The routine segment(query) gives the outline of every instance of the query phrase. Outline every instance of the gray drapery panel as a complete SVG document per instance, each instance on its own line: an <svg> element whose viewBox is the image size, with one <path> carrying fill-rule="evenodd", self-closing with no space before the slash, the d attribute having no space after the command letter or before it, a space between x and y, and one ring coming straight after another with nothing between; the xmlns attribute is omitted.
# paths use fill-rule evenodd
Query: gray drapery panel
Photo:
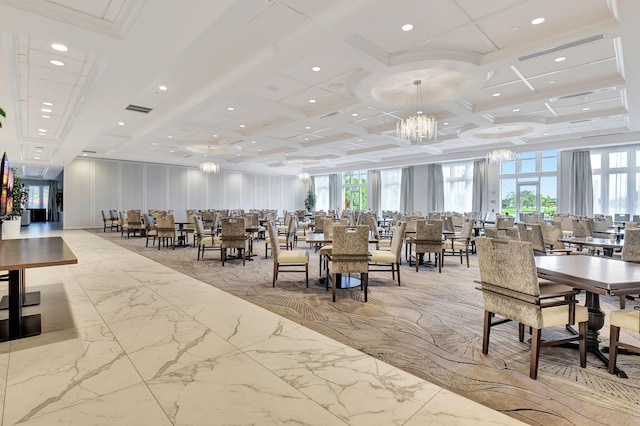
<svg viewBox="0 0 640 426"><path fill-rule="evenodd" d="M329 203L332 210L341 208L342 204L341 199L340 174L331 174L329 177Z"/></svg>
<svg viewBox="0 0 640 426"><path fill-rule="evenodd" d="M311 176L308 180L308 187L306 193L307 191L307 195L310 190L315 197L316 194L315 181L315 177L313 176Z"/></svg>
<svg viewBox="0 0 640 426"><path fill-rule="evenodd" d="M487 195L488 187L487 164L486 159L474 160L473 179L472 208L473 212L480 213L488 209L488 193Z"/></svg>
<svg viewBox="0 0 640 426"><path fill-rule="evenodd" d="M426 187L428 192L427 203L428 212L440 212L444 211L444 184L443 173L441 164L427 164L427 183Z"/></svg>
<svg viewBox="0 0 640 426"><path fill-rule="evenodd" d="M381 213L381 175L380 170L368 170L368 187L367 200L368 208L379 217Z"/></svg>
<svg viewBox="0 0 640 426"><path fill-rule="evenodd" d="M57 209L56 196L57 198L57 181L50 181L49 186L49 196L47 210L48 208L48 220L55 222L59 221L59 213Z"/></svg>
<svg viewBox="0 0 640 426"><path fill-rule="evenodd" d="M589 151L575 151L572 155L570 171L570 186L569 190L570 200L570 213L580 216L592 217L593 213L593 190L592 171Z"/></svg>
<svg viewBox="0 0 640 426"><path fill-rule="evenodd" d="M411 214L414 209L414 199L413 180L414 172L413 167L406 167L402 169L401 178L400 210L402 213L406 213Z"/></svg>

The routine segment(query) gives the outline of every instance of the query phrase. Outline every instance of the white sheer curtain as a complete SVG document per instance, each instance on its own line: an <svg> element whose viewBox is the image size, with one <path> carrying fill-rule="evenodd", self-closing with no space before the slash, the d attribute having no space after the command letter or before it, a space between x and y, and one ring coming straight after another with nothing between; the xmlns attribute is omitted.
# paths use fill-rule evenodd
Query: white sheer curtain
<svg viewBox="0 0 640 426"><path fill-rule="evenodd" d="M329 177L329 199L330 209L340 209L342 205L341 176L340 174L331 174Z"/></svg>
<svg viewBox="0 0 640 426"><path fill-rule="evenodd" d="M428 191L427 204L428 212L440 212L444 211L444 184L443 173L441 164L427 164L427 180L426 187Z"/></svg>
<svg viewBox="0 0 640 426"><path fill-rule="evenodd" d="M414 201L413 196L414 192L413 187L414 185L413 180L414 172L413 167L406 167L402 169L401 180L400 207L400 212L412 214L411 213L414 209Z"/></svg>
<svg viewBox="0 0 640 426"><path fill-rule="evenodd" d="M401 179L402 169L398 168L380 170L381 186L381 197L380 206L382 211L386 210L395 212L400 210Z"/></svg>
<svg viewBox="0 0 640 426"><path fill-rule="evenodd" d="M570 171L570 186L569 190L570 208L570 213L581 216L593 217L593 187L591 161L589 151L575 151L572 155Z"/></svg>
<svg viewBox="0 0 640 426"><path fill-rule="evenodd" d="M368 184L367 192L367 202L369 209L379 217L381 214L381 175L380 170L369 170L367 174L367 186Z"/></svg>
<svg viewBox="0 0 640 426"><path fill-rule="evenodd" d="M474 160L473 179L472 202L472 212L480 213L488 209L488 186L487 163L486 159Z"/></svg>
<svg viewBox="0 0 640 426"><path fill-rule="evenodd" d="M316 210L322 210L326 211L330 209L330 190L329 175L325 175L321 176L313 176L313 185L316 196Z"/></svg>

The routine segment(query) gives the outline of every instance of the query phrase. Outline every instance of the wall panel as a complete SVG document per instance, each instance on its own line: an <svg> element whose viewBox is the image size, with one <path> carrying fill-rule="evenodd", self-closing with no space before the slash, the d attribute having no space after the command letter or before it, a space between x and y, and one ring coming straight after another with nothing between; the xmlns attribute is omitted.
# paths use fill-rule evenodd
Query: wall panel
<svg viewBox="0 0 640 426"><path fill-rule="evenodd" d="M167 210L169 209L167 201L167 166L151 164L147 164L145 167L145 185L146 203L145 210L152 209L163 210Z"/></svg>
<svg viewBox="0 0 640 426"><path fill-rule="evenodd" d="M144 195L143 184L144 172L143 163L123 162L119 164L121 169L120 188L120 200L119 211L125 211L130 210L143 209L144 203ZM105 188L96 187L101 189Z"/></svg>
<svg viewBox="0 0 640 426"><path fill-rule="evenodd" d="M68 223L72 228L82 228L96 226L102 226L102 220L99 225L92 221L93 216L93 203L92 199L93 195L93 161L89 159L77 159L65 167L64 190L64 225L66 228Z"/></svg>
<svg viewBox="0 0 640 426"><path fill-rule="evenodd" d="M116 161L98 160L93 160L94 174L94 187L111 188L110 190L104 191L96 195L94 201L93 224L99 224L103 223L101 211L104 211L106 216L109 217L109 210L119 210L118 196L119 176L119 165Z"/></svg>

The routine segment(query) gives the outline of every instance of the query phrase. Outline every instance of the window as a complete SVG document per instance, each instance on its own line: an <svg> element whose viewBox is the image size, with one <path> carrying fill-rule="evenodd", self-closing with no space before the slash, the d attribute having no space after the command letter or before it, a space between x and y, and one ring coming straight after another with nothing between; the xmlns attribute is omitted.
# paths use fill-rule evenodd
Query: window
<svg viewBox="0 0 640 426"><path fill-rule="evenodd" d="M49 187L48 183L41 185L28 185L29 198L27 204L26 209L44 208L48 208L49 198Z"/></svg>
<svg viewBox="0 0 640 426"><path fill-rule="evenodd" d="M462 212L468 212L472 210L473 176L473 162L465 162L463 163L451 163L442 165L444 185L444 207L445 211Z"/></svg>
<svg viewBox="0 0 640 426"><path fill-rule="evenodd" d="M381 210L383 211L387 210L392 211L399 211L400 207L401 177L401 168L395 169L386 169L380 171L381 187Z"/></svg>
<svg viewBox="0 0 640 426"><path fill-rule="evenodd" d="M591 150L590 156L593 178L594 213L613 215L617 213L640 214L640 196L638 184L640 183L640 146L636 145Z"/></svg>
<svg viewBox="0 0 640 426"><path fill-rule="evenodd" d="M315 176L314 180L315 182L316 208L316 210L322 210L327 211L330 209L329 192L330 194L329 185L329 175L325 175L323 176Z"/></svg>
<svg viewBox="0 0 640 426"><path fill-rule="evenodd" d="M343 196L344 202L343 209L360 210L367 210L367 170L361 170L359 171L351 171L343 173Z"/></svg>
<svg viewBox="0 0 640 426"><path fill-rule="evenodd" d="M557 181L558 159L557 151L543 151L541 152L527 152L519 154L511 160L502 162L500 170L501 178L500 186L501 194L501 213L514 215L523 212L539 212L549 216L555 214L557 207Z"/></svg>

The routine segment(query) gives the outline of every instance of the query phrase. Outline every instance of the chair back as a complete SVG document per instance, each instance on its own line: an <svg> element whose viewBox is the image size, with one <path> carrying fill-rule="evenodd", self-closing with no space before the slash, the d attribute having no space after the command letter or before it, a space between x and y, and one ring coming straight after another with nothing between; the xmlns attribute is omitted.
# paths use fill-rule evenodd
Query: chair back
<svg viewBox="0 0 640 426"><path fill-rule="evenodd" d="M625 233L627 229L631 229L638 228L638 222L634 222L636 221L632 222L626 222L625 225Z"/></svg>
<svg viewBox="0 0 640 426"><path fill-rule="evenodd" d="M277 229L274 221L267 221L267 229L270 241L278 242ZM272 254L274 260L274 264L278 262L278 257L280 253L281 249L280 248L280 244L276 243L271 244Z"/></svg>
<svg viewBox="0 0 640 426"><path fill-rule="evenodd" d="M443 220L432 220L433 223L427 223L424 219L416 220L416 226L415 243L413 248L416 253L434 252L438 252L442 250L442 238Z"/></svg>
<svg viewBox="0 0 640 426"><path fill-rule="evenodd" d="M222 248L245 248L246 239L244 218L240 217L241 218L225 218L221 219L221 238ZM278 244L272 244L272 247L276 245ZM273 241L277 241L277 237L276 239Z"/></svg>
<svg viewBox="0 0 640 426"><path fill-rule="evenodd" d="M171 213L167 215L158 217L156 223L156 227L158 235L161 238L166 237L175 238L175 226L174 217Z"/></svg>
<svg viewBox="0 0 640 426"><path fill-rule="evenodd" d="M539 222L541 227L543 235L545 246L549 246L553 249L564 249L565 247L564 243L557 241L564 236L559 222L555 222L549 225L542 221Z"/></svg>
<svg viewBox="0 0 640 426"><path fill-rule="evenodd" d="M331 238L333 234L333 228L334 224L333 219L328 217L324 217L322 220L323 224L322 229L323 227L323 232L326 237Z"/></svg>
<svg viewBox="0 0 640 426"><path fill-rule="evenodd" d="M621 259L625 261L640 262L640 228L633 228L631 229L625 229L625 234L623 247L622 252Z"/></svg>
<svg viewBox="0 0 640 426"><path fill-rule="evenodd" d="M546 254L546 250L541 225L536 223L537 224L531 224L525 225L519 222L518 226L519 230L520 240L531 243L533 250L535 254Z"/></svg>
<svg viewBox="0 0 640 426"><path fill-rule="evenodd" d="M129 229L142 229L141 213L137 210L130 210L127 212L128 224Z"/></svg>
<svg viewBox="0 0 640 426"><path fill-rule="evenodd" d="M442 229L445 229L453 232L455 228L454 229L454 224L452 216L445 216L445 217L442 222Z"/></svg>
<svg viewBox="0 0 640 426"><path fill-rule="evenodd" d="M314 215L314 232L317 233L323 233L324 231L324 223L325 216L323 215Z"/></svg>
<svg viewBox="0 0 640 426"><path fill-rule="evenodd" d="M366 225L359 225L354 227L350 227L343 225L334 225L333 230L332 247L332 273L368 273L368 255L369 227Z"/></svg>
<svg viewBox="0 0 640 426"><path fill-rule="evenodd" d="M396 257L396 262L400 264L401 258L402 247L404 240L403 236L405 232L406 228L406 222L402 221L396 224L396 228L395 232L392 237L390 250Z"/></svg>
<svg viewBox="0 0 640 426"><path fill-rule="evenodd" d="M588 237L592 237L593 233L591 223L591 219L573 219L572 225L573 227L573 235L576 237L581 237L583 238Z"/></svg>
<svg viewBox="0 0 640 426"><path fill-rule="evenodd" d="M110 218L113 221L118 221L119 217L118 216L118 211L116 210L109 210Z"/></svg>
<svg viewBox="0 0 640 426"><path fill-rule="evenodd" d="M154 217L150 214L145 214L145 227L146 231L151 231L155 229L156 228L155 221Z"/></svg>
<svg viewBox="0 0 640 426"><path fill-rule="evenodd" d="M490 227L485 229L485 236L489 238L496 239L513 240L517 241L520 240L518 228L513 227L505 229L499 229L496 227Z"/></svg>
<svg viewBox="0 0 640 426"><path fill-rule="evenodd" d="M195 231L198 238L198 241L202 241L202 239L206 236L205 232L205 226L203 221L199 216L195 216Z"/></svg>
<svg viewBox="0 0 640 426"><path fill-rule="evenodd" d="M380 236L378 231L377 222L375 216L371 215L367 217L367 223L371 232L371 233L374 238L379 240Z"/></svg>
<svg viewBox="0 0 640 426"><path fill-rule="evenodd" d="M512 228L514 225L515 221L515 217L511 216L498 216L496 220L496 228L499 229L503 229Z"/></svg>
<svg viewBox="0 0 640 426"><path fill-rule="evenodd" d="M470 240L472 236L474 223L472 219L466 218L462 221L462 227L459 236L463 239Z"/></svg>
<svg viewBox="0 0 640 426"><path fill-rule="evenodd" d="M629 221L630 215L628 214L620 214L616 213L615 215L614 213L614 221L623 222Z"/></svg>
<svg viewBox="0 0 640 426"><path fill-rule="evenodd" d="M101 211L101 212L104 223L105 222L108 220L105 214L104 210Z"/></svg>

